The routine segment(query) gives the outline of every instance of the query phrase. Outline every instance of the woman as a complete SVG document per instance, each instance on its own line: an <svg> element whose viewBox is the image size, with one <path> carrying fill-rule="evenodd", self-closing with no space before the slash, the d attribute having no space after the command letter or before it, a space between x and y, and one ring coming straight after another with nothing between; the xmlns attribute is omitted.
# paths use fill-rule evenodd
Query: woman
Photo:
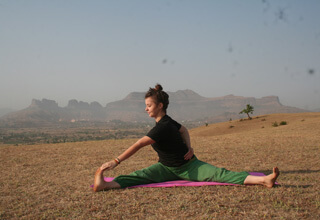
<svg viewBox="0 0 320 220"><path fill-rule="evenodd" d="M273 167L273 173L267 176L253 176L246 172L235 172L213 166L197 159L191 146L188 130L183 126L169 117L166 112L169 102L169 97L167 93L162 90L162 86L158 84L154 88L150 88L145 96L146 112L156 121L156 125L148 133L148 134L140 139L123 153L115 159L103 164L96 172L94 182L94 190L95 192L107 189L118 188L125 188L131 186L151 183L177 180L181 179L193 181L211 181L241 184L256 184L263 185L269 188L273 187L277 178L279 175L279 171L277 167ZM147 168L136 171L128 175L120 175L110 182L104 181L103 172L114 168L134 154L140 149L148 145L152 145L153 149L158 153L159 158L159 162Z"/></svg>

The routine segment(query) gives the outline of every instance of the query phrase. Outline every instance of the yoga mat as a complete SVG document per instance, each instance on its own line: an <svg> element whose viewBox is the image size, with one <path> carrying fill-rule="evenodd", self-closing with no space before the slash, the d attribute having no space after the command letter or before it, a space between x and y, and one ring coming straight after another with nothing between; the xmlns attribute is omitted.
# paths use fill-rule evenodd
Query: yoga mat
<svg viewBox="0 0 320 220"><path fill-rule="evenodd" d="M218 185L232 185L236 186L240 184L223 183L219 182L201 182L182 180L177 180L175 181L170 181L158 183L145 184L128 187L129 188L148 187L168 187L187 186L199 186ZM265 174L256 172L249 172L250 175L259 176L265 176ZM112 181L115 178L109 177L104 177L104 180L108 182ZM90 186L93 187L93 185Z"/></svg>

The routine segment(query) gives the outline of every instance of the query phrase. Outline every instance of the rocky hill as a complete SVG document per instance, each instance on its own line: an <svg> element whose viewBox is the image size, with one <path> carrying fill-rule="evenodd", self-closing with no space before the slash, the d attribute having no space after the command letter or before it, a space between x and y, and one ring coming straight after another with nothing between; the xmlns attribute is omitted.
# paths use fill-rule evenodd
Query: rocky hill
<svg viewBox="0 0 320 220"><path fill-rule="evenodd" d="M100 121L106 119L105 109L97 102L88 103L80 101L74 100L70 100L66 107L61 107L53 100L44 99L40 100L33 99L30 106L25 109L8 114L0 118L0 127L39 127L44 126L51 125L62 122L89 121Z"/></svg>
<svg viewBox="0 0 320 220"><path fill-rule="evenodd" d="M97 102L93 102L89 103L75 100L70 100L66 107L60 107L55 101L46 99L40 100L33 100L30 106L25 109L12 113L6 115L0 118L0 127L11 126L17 127L22 126L41 126L64 122L89 121L105 121L116 120L138 122L150 122L152 121L145 112L144 96L144 92L133 92L121 100L109 103L104 107ZM238 119L245 116L238 113L245 108L247 104L254 106L254 115L258 115L276 113L291 113L306 112L306 110L296 108L282 105L277 96L270 96L261 98L245 97L230 95L221 97L211 98L203 97L191 90L180 90L176 92L168 92L170 104L169 103L168 114L177 120L182 122L199 123L211 123L225 121L232 119Z"/></svg>

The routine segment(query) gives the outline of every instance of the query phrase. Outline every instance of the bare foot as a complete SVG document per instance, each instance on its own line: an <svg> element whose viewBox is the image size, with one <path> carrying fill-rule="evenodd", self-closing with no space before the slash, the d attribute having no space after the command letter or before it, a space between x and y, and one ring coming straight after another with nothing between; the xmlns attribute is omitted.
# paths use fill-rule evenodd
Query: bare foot
<svg viewBox="0 0 320 220"><path fill-rule="evenodd" d="M278 167L274 167L273 169L273 173L269 175L264 178L263 185L269 188L272 188L274 185L280 173Z"/></svg>
<svg viewBox="0 0 320 220"><path fill-rule="evenodd" d="M101 191L107 188L107 182L104 181L103 172L100 168L101 167L99 167L96 172L95 174L94 181L94 185L93 190L96 192Z"/></svg>

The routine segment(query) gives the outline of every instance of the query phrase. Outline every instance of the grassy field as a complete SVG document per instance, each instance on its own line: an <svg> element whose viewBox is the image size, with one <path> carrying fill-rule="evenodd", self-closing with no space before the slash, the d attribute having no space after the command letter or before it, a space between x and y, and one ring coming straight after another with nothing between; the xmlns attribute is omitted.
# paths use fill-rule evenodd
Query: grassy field
<svg viewBox="0 0 320 220"><path fill-rule="evenodd" d="M133 143L135 139L32 145L0 145L1 170L0 183L0 219L197 219L317 219L320 215L320 113L305 113L301 114L280 114L255 117L253 120L233 121L206 126L190 130L193 147L198 158L218 166L237 171L243 170L269 173L274 165L278 166L281 172L278 182L282 185L269 189L259 186L214 186L192 187L123 189L94 193L90 187L93 181L95 171L101 164L117 156ZM122 174L126 174L138 169L151 165L157 161L157 156L150 147L145 147L134 156L105 175L113 177ZM275 123L280 124L283 120L287 124L274 127Z"/></svg>

